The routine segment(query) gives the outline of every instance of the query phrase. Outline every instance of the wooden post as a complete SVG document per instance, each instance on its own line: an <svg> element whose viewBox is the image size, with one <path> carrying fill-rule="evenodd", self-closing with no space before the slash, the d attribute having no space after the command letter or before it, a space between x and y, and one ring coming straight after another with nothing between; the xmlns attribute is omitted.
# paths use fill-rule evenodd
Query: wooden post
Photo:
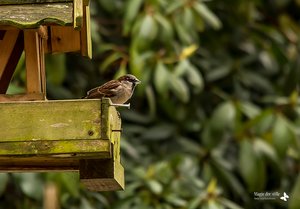
<svg viewBox="0 0 300 209"><path fill-rule="evenodd" d="M42 40L42 39L39 35L37 30L34 30L30 29L28 30L24 30L24 44L25 48L26 66L27 89L27 93L29 94L34 93L32 94L38 93L42 95L45 100L45 75L44 54Z"/></svg>

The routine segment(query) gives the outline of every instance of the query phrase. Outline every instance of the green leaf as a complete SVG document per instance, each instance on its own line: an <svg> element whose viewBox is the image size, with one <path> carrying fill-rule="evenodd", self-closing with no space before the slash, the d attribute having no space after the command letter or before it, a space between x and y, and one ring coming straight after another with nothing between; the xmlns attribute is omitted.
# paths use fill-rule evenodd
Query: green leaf
<svg viewBox="0 0 300 209"><path fill-rule="evenodd" d="M216 199L210 199L200 208L203 209L225 209L225 207L218 202L217 201Z"/></svg>
<svg viewBox="0 0 300 209"><path fill-rule="evenodd" d="M232 68L232 67L231 63L224 63L224 64L215 68L211 69L207 72L206 77L207 81L211 82L216 81L220 79L222 79L226 77L231 72Z"/></svg>
<svg viewBox="0 0 300 209"><path fill-rule="evenodd" d="M180 39L183 43L188 45L192 43L193 41L193 40L190 33L180 24L176 24L174 25L177 33Z"/></svg>
<svg viewBox="0 0 300 209"><path fill-rule="evenodd" d="M40 200L42 198L43 190L43 183L40 178L39 178L37 173L24 173L20 174L12 174L18 178L20 187L21 187L22 192L24 192L24 194L36 200Z"/></svg>
<svg viewBox="0 0 300 209"><path fill-rule="evenodd" d="M124 24L123 33L124 35L128 35L130 32L131 26L132 28L132 23L137 17L140 8L141 8L143 1L144 0L129 0L131 1L127 1L126 7L125 11L126 11L124 20Z"/></svg>
<svg viewBox="0 0 300 209"><path fill-rule="evenodd" d="M198 93L203 90L204 84L203 78L199 70L197 70L191 63L188 65L187 72L187 79L189 83L193 86L196 93Z"/></svg>
<svg viewBox="0 0 300 209"><path fill-rule="evenodd" d="M240 107L243 114L247 116L247 117L251 119L259 115L261 111L259 107L249 102L243 101L241 102L240 103Z"/></svg>
<svg viewBox="0 0 300 209"><path fill-rule="evenodd" d="M242 207L231 201L227 199L223 198L220 198L218 199L220 203L224 206L229 209L243 209Z"/></svg>
<svg viewBox="0 0 300 209"><path fill-rule="evenodd" d="M209 10L205 4L198 2L194 2L193 7L193 8L197 13L199 15L210 25L215 29L218 29L222 27L222 24L216 15Z"/></svg>
<svg viewBox="0 0 300 209"><path fill-rule="evenodd" d="M116 62L118 59L122 58L122 54L121 54L118 52L114 52L111 54L101 63L100 68L100 72L102 72L102 73L106 71L107 70L109 66L113 65L115 61Z"/></svg>
<svg viewBox="0 0 300 209"><path fill-rule="evenodd" d="M6 187L9 181L9 177L7 173L0 173L0 195L1 197L6 189Z"/></svg>
<svg viewBox="0 0 300 209"><path fill-rule="evenodd" d="M277 115L276 120L275 118L275 123L273 127L272 134L272 142L280 157L285 158L288 147L291 146L292 142L293 142L295 137L295 133L293 131L289 126L288 123L285 118L281 115Z"/></svg>
<svg viewBox="0 0 300 209"><path fill-rule="evenodd" d="M232 102L228 101L226 101L217 106L214 112L210 121L212 131L223 131L228 128L233 128L235 124L236 110L236 109Z"/></svg>
<svg viewBox="0 0 300 209"><path fill-rule="evenodd" d="M174 12L176 10L182 7L183 7L183 6L185 3L185 1L171 1L167 8L166 9L166 14L170 14Z"/></svg>
<svg viewBox="0 0 300 209"><path fill-rule="evenodd" d="M194 20L193 13L190 7L184 7L183 9L183 13L182 15L184 27L189 28L195 27L194 26Z"/></svg>
<svg viewBox="0 0 300 209"><path fill-rule="evenodd" d="M175 77L173 74L170 79L173 82L170 82L170 86L172 91L176 96L176 97L184 103L186 103L188 102L190 98L189 91L188 87L184 80L181 78Z"/></svg>
<svg viewBox="0 0 300 209"><path fill-rule="evenodd" d="M139 32L139 36L142 38L149 40L153 40L156 36L158 32L158 26L155 20L152 15L145 15L141 23L140 29Z"/></svg>
<svg viewBox="0 0 300 209"><path fill-rule="evenodd" d="M151 180L146 181L147 186L149 187L150 191L157 195L161 194L163 190L163 188L162 184L155 180L151 179Z"/></svg>
<svg viewBox="0 0 300 209"><path fill-rule="evenodd" d="M91 201L89 201L84 197L83 197L79 200L81 200L80 203L80 209L94 209L95 207L91 205Z"/></svg>
<svg viewBox="0 0 300 209"><path fill-rule="evenodd" d="M253 144L248 140L250 139L245 139L240 143L239 164L239 170L243 178L247 185L250 192L259 191L263 191L265 187L266 175L265 165L264 160L255 150Z"/></svg>
<svg viewBox="0 0 300 209"><path fill-rule="evenodd" d="M169 20L164 16L158 13L157 12L154 16L155 19L161 27L162 31L161 29L160 34L159 36L165 38L162 40L170 41L170 39L172 39L174 35L174 30Z"/></svg>
<svg viewBox="0 0 300 209"><path fill-rule="evenodd" d="M25 93L25 91L26 91L24 87L21 87L17 85L14 83L10 83L10 84L7 90L7 94L16 94Z"/></svg>
<svg viewBox="0 0 300 209"><path fill-rule="evenodd" d="M154 77L154 85L157 91L162 95L166 95L168 88L169 84L169 80L170 74L166 66L166 65L159 61L158 61L156 65Z"/></svg>
<svg viewBox="0 0 300 209"><path fill-rule="evenodd" d="M289 207L287 208L292 209L299 209L300 207L300 197L299 199L300 195L300 175L299 173L296 181L293 185L293 189L290 195L290 199L288 200L289 202Z"/></svg>
<svg viewBox="0 0 300 209"><path fill-rule="evenodd" d="M274 148L268 143L261 139L255 139L253 144L254 148L255 151L262 156L264 156L271 160L279 165L279 159L277 154Z"/></svg>
<svg viewBox="0 0 300 209"><path fill-rule="evenodd" d="M181 198L177 195L173 193L174 194L170 194L165 197L166 201L172 204L173 206L178 207L185 207L187 205L187 201Z"/></svg>
<svg viewBox="0 0 300 209"><path fill-rule="evenodd" d="M170 125L172 124L158 124L145 130L141 137L144 140L163 140L168 138L171 137L174 132L174 126Z"/></svg>
<svg viewBox="0 0 300 209"><path fill-rule="evenodd" d="M62 184L67 191L74 197L79 197L79 178L78 173L73 173L67 172L69 173L62 173L60 177L61 177L61 180Z"/></svg>
<svg viewBox="0 0 300 209"><path fill-rule="evenodd" d="M47 81L48 81L55 85L60 85L64 80L66 76L66 69L65 65L66 61L66 58L64 54L55 54L57 55L46 56L46 62L45 60L47 72Z"/></svg>

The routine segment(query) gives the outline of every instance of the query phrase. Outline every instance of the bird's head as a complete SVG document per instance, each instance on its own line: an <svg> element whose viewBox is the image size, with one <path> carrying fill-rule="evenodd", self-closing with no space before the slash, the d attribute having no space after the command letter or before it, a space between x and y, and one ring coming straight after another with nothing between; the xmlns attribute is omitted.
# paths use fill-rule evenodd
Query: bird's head
<svg viewBox="0 0 300 209"><path fill-rule="evenodd" d="M120 82L129 82L135 85L139 84L142 82L133 75L129 74L126 75L122 76L118 79Z"/></svg>

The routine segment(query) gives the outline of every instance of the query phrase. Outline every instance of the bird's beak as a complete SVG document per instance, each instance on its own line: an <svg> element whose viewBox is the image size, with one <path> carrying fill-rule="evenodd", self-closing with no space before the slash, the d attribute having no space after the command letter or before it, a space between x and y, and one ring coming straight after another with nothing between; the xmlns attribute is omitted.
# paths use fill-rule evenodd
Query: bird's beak
<svg viewBox="0 0 300 209"><path fill-rule="evenodd" d="M141 81L137 79L135 82L136 84L140 84L141 82Z"/></svg>

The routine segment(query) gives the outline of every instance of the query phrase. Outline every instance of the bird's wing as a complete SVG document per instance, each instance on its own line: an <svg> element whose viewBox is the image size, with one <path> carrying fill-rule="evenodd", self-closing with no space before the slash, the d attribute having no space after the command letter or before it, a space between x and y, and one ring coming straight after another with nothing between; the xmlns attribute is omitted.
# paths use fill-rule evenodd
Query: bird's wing
<svg viewBox="0 0 300 209"><path fill-rule="evenodd" d="M119 85L120 87L120 83L115 80L112 80L106 83L101 86L94 88L88 91L87 94L86 98L97 98L108 97L112 97L116 95L116 90Z"/></svg>

